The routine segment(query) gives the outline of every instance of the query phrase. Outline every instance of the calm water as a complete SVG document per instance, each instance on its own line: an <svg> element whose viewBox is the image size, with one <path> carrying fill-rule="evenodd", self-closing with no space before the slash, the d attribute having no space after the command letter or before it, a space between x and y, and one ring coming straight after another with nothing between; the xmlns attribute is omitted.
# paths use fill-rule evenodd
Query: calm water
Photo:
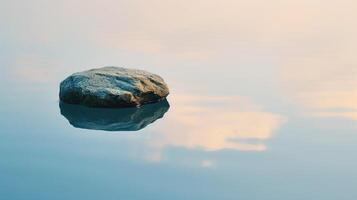
<svg viewBox="0 0 357 200"><path fill-rule="evenodd" d="M46 1L42 0L22 1L0 0L0 78L1 82L0 117L0 199L9 200L147 199L158 200L164 199L265 200L356 200L357 194L357 58L356 2L347 0L331 1L308 0L270 1L185 1L116 1L112 0L98 1ZM106 65L114 65L144 69L162 76L171 88L168 105L154 105L141 110L109 111L91 110L58 103L59 82L73 72Z"/></svg>

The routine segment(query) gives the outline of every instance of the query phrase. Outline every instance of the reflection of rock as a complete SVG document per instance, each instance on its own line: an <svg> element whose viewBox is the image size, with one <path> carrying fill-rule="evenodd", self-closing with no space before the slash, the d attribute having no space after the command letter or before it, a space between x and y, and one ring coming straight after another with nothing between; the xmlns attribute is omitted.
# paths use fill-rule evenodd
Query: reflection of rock
<svg viewBox="0 0 357 200"><path fill-rule="evenodd" d="M145 105L139 108L123 108L119 109L103 108L92 108L79 105L68 104L60 101L59 107L60 105L61 114L66 117L73 126L79 128L98 130L115 131L134 131L139 130L145 127L149 124L152 123L158 119L163 117L169 108L169 104L166 99L157 103Z"/></svg>
<svg viewBox="0 0 357 200"><path fill-rule="evenodd" d="M167 86L163 79L159 76L142 70L128 69L120 67L103 67L73 74L60 83L60 99L64 102L74 104L80 104L92 107L134 107L138 105L146 104L160 101L168 95L169 91Z"/></svg>

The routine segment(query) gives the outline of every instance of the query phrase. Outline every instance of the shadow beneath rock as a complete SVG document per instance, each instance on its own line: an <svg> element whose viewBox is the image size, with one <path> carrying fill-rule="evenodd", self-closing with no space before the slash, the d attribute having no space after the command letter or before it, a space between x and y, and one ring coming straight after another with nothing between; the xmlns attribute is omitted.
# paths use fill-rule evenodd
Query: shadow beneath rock
<svg viewBox="0 0 357 200"><path fill-rule="evenodd" d="M80 105L68 104L61 101L59 104L61 114L66 118L67 118L70 124L77 128L97 130L114 131L136 131L142 129L148 125L152 123L158 119L163 117L165 113L169 110L169 104L166 99L161 101L153 104L144 105L139 108L117 108L113 109L109 108L93 108L87 107Z"/></svg>

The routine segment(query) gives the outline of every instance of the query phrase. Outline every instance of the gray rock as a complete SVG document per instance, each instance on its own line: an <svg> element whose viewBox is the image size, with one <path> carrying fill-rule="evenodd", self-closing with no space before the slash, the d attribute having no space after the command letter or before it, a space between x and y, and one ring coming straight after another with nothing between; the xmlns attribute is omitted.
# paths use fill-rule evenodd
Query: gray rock
<svg viewBox="0 0 357 200"><path fill-rule="evenodd" d="M96 108L88 107L80 105L66 104L68 103L60 102L59 105L61 114L68 120L71 125L77 128L97 130L114 131L136 131L142 129L148 125L152 123L158 119L162 118L169 109L169 104L166 99L156 103L141 106L140 108Z"/></svg>
<svg viewBox="0 0 357 200"><path fill-rule="evenodd" d="M102 67L104 68L93 69L86 71L75 73L70 76L60 83L60 100L67 103L74 104L80 104L91 107L128 107L157 102L165 98L169 94L169 90L163 79L159 76L142 70L130 69L119 67Z"/></svg>

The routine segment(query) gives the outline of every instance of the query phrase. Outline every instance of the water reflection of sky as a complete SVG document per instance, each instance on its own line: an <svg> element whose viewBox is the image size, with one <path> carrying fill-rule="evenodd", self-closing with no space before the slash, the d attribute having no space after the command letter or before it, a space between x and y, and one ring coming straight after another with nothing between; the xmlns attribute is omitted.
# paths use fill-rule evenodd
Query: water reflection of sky
<svg viewBox="0 0 357 200"><path fill-rule="evenodd" d="M214 151L227 149L231 149L247 151L262 151L266 149L264 141L270 138L273 134L282 124L286 120L283 116L265 111L257 105L242 97L228 97L176 95L171 96L174 106L170 112L165 124L157 128L158 134L148 143L157 148L162 148L166 146L175 146L189 148L189 149L196 148L208 151Z"/></svg>
<svg viewBox="0 0 357 200"><path fill-rule="evenodd" d="M5 1L0 5L0 88L2 92L0 111L1 136L0 145L0 195L6 199L96 199L227 199L355 199L356 172L357 162L353 159L356 148L357 91L356 28L355 24L357 3L348 0L336 1L227 1L140 1L67 1ZM114 65L140 68L162 75L170 87L170 108L164 117L136 132L127 134L73 128L60 113L58 107L58 83L72 72L105 65Z"/></svg>

